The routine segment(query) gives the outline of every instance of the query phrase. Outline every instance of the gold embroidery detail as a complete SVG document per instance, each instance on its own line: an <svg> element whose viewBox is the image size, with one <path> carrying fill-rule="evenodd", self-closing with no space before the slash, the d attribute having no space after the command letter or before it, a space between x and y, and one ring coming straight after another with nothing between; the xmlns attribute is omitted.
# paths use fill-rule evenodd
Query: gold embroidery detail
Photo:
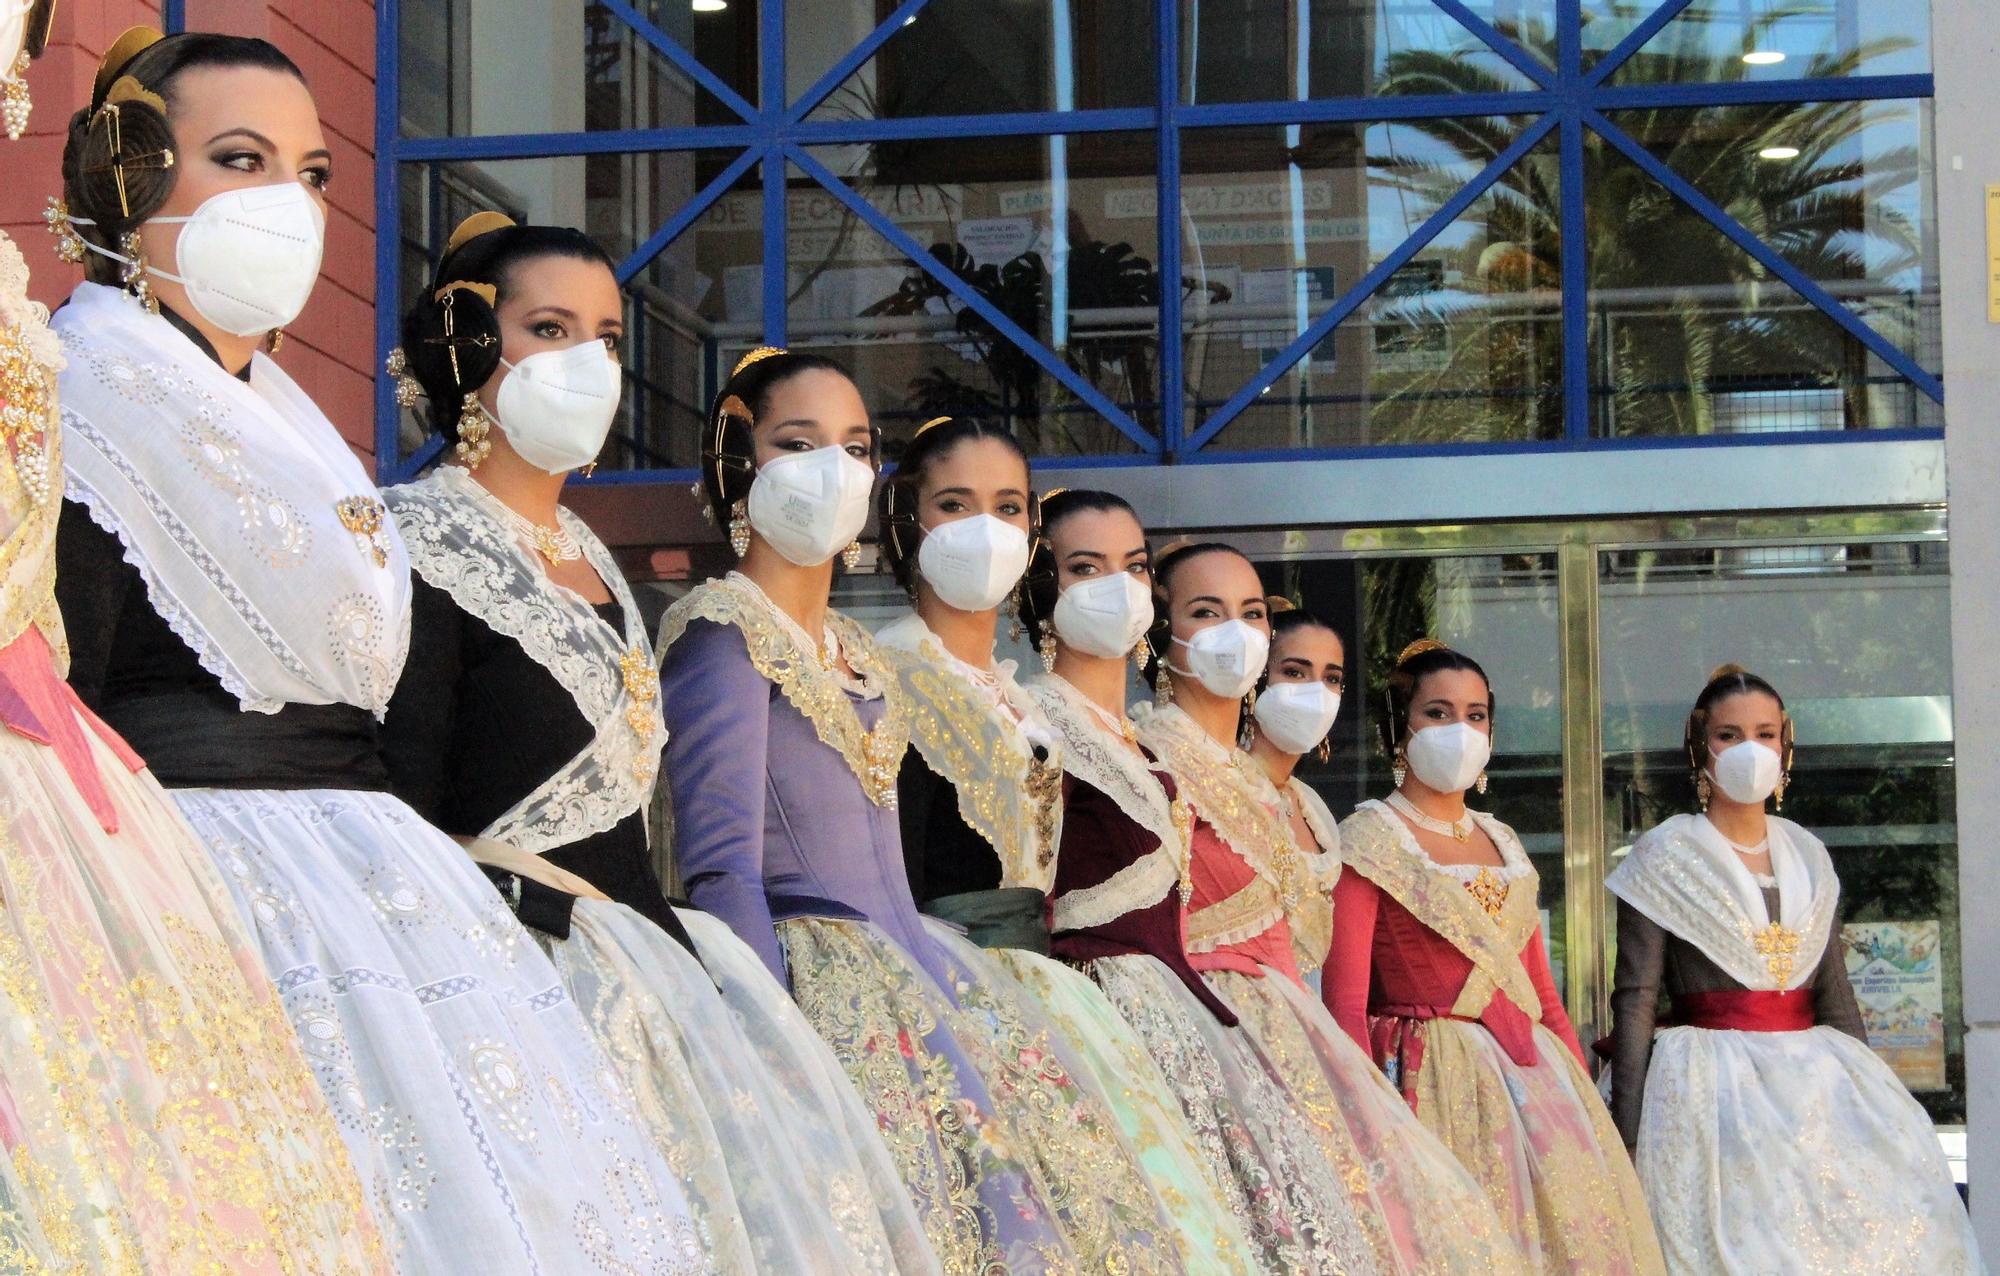
<svg viewBox="0 0 2000 1276"><path fill-rule="evenodd" d="M389 559L388 542L384 533L386 510L382 502L372 497L358 495L342 498L335 503L335 511L341 523L356 539L361 548L370 555L378 568L387 566Z"/></svg>
<svg viewBox="0 0 2000 1276"><path fill-rule="evenodd" d="M1482 866L1474 878L1464 884L1466 891L1489 917L1498 919L1504 909L1510 886L1487 866Z"/></svg>
<svg viewBox="0 0 2000 1276"><path fill-rule="evenodd" d="M1752 938L1756 951L1765 958L1771 977L1782 987L1796 970L1796 954L1800 947L1800 935L1775 920L1761 930L1754 932Z"/></svg>
<svg viewBox="0 0 2000 1276"><path fill-rule="evenodd" d="M894 685L873 642L857 623L834 612L827 616L847 661L870 685L884 687L884 711L872 731L864 727L859 711L834 673L825 667L814 652L802 651L760 592L726 578L703 584L673 605L662 624L659 647L662 657L697 618L739 629L751 663L760 675L775 684L796 710L813 724L819 739L842 756L872 803L889 810L895 807L898 770L909 743L908 712L903 694Z"/></svg>
<svg viewBox="0 0 2000 1276"><path fill-rule="evenodd" d="M1180 708L1172 705L1147 712L1140 723L1140 738L1161 759L1183 793L1189 796L1201 819L1206 820L1227 845L1276 889L1281 904L1288 912L1299 905L1304 871L1298 848L1274 809L1259 800L1240 767L1255 764L1238 750L1227 749L1207 737Z"/></svg>
<svg viewBox="0 0 2000 1276"><path fill-rule="evenodd" d="M638 739L639 750L632 764L633 775L643 783L650 781L657 768L656 751L652 747L659 723L652 707L659 695L659 674L643 644L636 644L618 661L624 688L632 703L627 712L626 719L628 727Z"/></svg>

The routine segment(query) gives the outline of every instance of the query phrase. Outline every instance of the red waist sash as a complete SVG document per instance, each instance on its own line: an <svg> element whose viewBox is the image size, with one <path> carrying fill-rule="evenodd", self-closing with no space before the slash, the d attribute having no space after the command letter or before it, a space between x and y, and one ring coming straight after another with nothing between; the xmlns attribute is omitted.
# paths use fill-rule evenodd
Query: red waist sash
<svg viewBox="0 0 2000 1276"><path fill-rule="evenodd" d="M1816 1022L1811 990L1763 991L1739 989L1692 992L1675 995L1672 1000L1673 1021L1677 1024L1712 1030L1732 1030L1756 1032L1782 1032L1801 1031L1814 1027Z"/></svg>

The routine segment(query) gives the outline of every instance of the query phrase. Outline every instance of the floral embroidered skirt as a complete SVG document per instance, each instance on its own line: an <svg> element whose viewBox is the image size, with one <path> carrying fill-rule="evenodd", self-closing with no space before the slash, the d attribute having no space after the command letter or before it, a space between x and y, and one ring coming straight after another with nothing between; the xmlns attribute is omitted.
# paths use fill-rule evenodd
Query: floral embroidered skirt
<svg viewBox="0 0 2000 1276"><path fill-rule="evenodd" d="M690 909L680 914L701 947L701 962L651 922L621 904L577 900L569 939L540 937L571 995L626 1081L658 1144L671 1150L683 1187L708 1233L710 1257L723 1272L812 1272L838 1276L931 1272L938 1268L886 1151L834 1060L760 962L725 925Z"/></svg>
<svg viewBox="0 0 2000 1276"><path fill-rule="evenodd" d="M1264 1271L1351 1276L1380 1271L1350 1203L1350 1195L1290 1104L1281 1083L1245 1031L1223 1025L1162 963L1146 955L1094 958L1084 968L1145 1047L1168 1084L1226 1202L1248 1236Z"/></svg>
<svg viewBox="0 0 2000 1276"><path fill-rule="evenodd" d="M375 792L190 789L173 794L209 850L251 928L403 1273L558 1274L628 1270L675 1275L712 1272L701 1229L669 1164L671 1150L655 1146L627 1088L567 995L553 966L465 851L394 798Z"/></svg>
<svg viewBox="0 0 2000 1276"><path fill-rule="evenodd" d="M983 983L1009 987L1047 1029L1054 1052L1079 1086L1111 1116L1155 1197L1161 1202L1185 1271L1213 1276L1243 1276L1258 1270L1256 1254L1181 1113L1173 1091L1138 1037L1086 975L1062 963L1018 947L979 948L944 922L927 921L934 938Z"/></svg>
<svg viewBox="0 0 2000 1276"><path fill-rule="evenodd" d="M1795 1032L1714 1031L1680 1025L1656 1035L1644 1096L1636 1161L1672 1274L1863 1272L1885 1276L1970 1276L1984 1271L1970 1224L1939 1149L1930 1118L1869 1046L1828 1026Z"/></svg>
<svg viewBox="0 0 2000 1276"><path fill-rule="evenodd" d="M52 749L0 728L0 1059L0 1271L12 1273L138 1273L173 1276L191 1272L356 1274L387 1272L385 1255L345 1149L285 1022L281 1006L203 849L149 774L133 774L93 733L87 748L116 816L117 832L107 834ZM51 696L42 711L74 712Z"/></svg>
<svg viewBox="0 0 2000 1276"><path fill-rule="evenodd" d="M1454 1276L1487 1272L1497 1276L1524 1276L1532 1269L1478 1186L1457 1160L1423 1125L1362 1049L1333 1020L1321 1002L1280 973L1251 974L1218 969L1203 976L1235 1013L1282 1080L1289 1100L1353 1193L1353 1203L1381 1269L1411 1276Z"/></svg>
<svg viewBox="0 0 2000 1276"><path fill-rule="evenodd" d="M1665 1269L1641 1188L1607 1108L1572 1053L1545 1027L1534 1028L1540 1061L1531 1067L1517 1064L1481 1024L1454 1019L1405 1019L1376 1016L1370 1022L1379 1062L1400 1076L1400 1088L1420 1118L1472 1174L1539 1270L1590 1276L1654 1276Z"/></svg>

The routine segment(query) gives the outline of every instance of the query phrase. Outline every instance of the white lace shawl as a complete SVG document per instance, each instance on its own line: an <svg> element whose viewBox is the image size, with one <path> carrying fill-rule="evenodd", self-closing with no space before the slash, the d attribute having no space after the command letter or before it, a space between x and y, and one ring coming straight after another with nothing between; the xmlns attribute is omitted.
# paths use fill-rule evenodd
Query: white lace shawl
<svg viewBox="0 0 2000 1276"><path fill-rule="evenodd" d="M565 508L557 510L562 529L573 537L623 610L624 632L613 629L582 597L550 580L538 552L506 517L503 506L460 467L445 465L420 481L384 492L417 574L497 633L512 639L568 693L596 734L581 752L481 831L484 836L539 855L613 827L649 802L665 735L653 654L636 601L609 551L584 523Z"/></svg>
<svg viewBox="0 0 2000 1276"><path fill-rule="evenodd" d="M273 361L256 355L248 384L230 375L169 323L120 290L85 282L53 320L68 361L60 380L68 494L82 502L99 525L116 535L145 583L150 603L244 709L275 714L285 703L347 703L383 716L407 653L411 589L408 560L368 476L328 419ZM379 519L372 535L349 529L337 508L347 502Z"/></svg>
<svg viewBox="0 0 2000 1276"><path fill-rule="evenodd" d="M1064 770L1103 792L1125 815L1160 839L1156 848L1099 884L1056 896L1051 904L1054 930L1081 930L1104 925L1126 914L1154 904L1180 883L1190 830L1176 817L1174 805L1142 759L1098 721L1088 702L1065 680L1053 674L1031 680L1025 688L1040 706L1061 743Z"/></svg>
<svg viewBox="0 0 2000 1276"><path fill-rule="evenodd" d="M1768 948L1772 923L1763 893L1738 855L1704 815L1684 814L1673 816L1645 834L1606 879L1608 889L1657 924L1696 947L1725 972L1751 990L1792 990L1808 982L1820 963L1836 921L1839 887L1830 855L1820 840L1793 822L1774 816L1767 821L1770 853L1780 895L1779 927L1790 935L1783 954L1759 948L1760 935ZM1772 957L1789 956L1792 966L1784 979L1776 978Z"/></svg>

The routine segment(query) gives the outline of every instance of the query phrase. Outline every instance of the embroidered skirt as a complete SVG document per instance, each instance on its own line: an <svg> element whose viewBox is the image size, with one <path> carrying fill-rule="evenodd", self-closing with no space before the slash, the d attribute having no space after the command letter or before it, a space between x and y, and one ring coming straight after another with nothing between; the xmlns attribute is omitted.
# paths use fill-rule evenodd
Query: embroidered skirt
<svg viewBox="0 0 2000 1276"><path fill-rule="evenodd" d="M1515 1063L1482 1025L1461 1020L1374 1017L1370 1024L1380 1063L1399 1077L1401 1090L1421 1119L1472 1174L1539 1270L1590 1276L1654 1276L1665 1268L1640 1186L1608 1110L1571 1052L1545 1027L1534 1028L1540 1062L1525 1067Z"/></svg>
<svg viewBox="0 0 2000 1276"><path fill-rule="evenodd" d="M708 1273L708 1243L661 1149L655 1146L624 1083L598 1046L551 964L463 849L387 794L331 790L295 791L190 789L173 795L216 860L258 942L309 1063L332 1107L402 1273L562 1274L598 1270Z"/></svg>
<svg viewBox="0 0 2000 1276"><path fill-rule="evenodd" d="M1930 1119L1884 1063L1862 1042L1827 1026L1792 1032L1718 1031L1673 1026L1657 1034L1647 1077L1637 1151L1638 1168L1672 1274L1783 1274L1848 1271L1894 1276L1966 1276L1984 1271L1966 1214L1940 1152Z"/></svg>
<svg viewBox="0 0 2000 1276"><path fill-rule="evenodd" d="M1259 1262L1270 1272L1354 1275L1380 1271L1349 1201L1350 1196L1288 1102L1280 1082L1245 1032L1219 1022L1164 965L1150 957L1134 955L1093 959L1084 969L1135 1033L1170 1086L1217 1185L1250 1240Z"/></svg>
<svg viewBox="0 0 2000 1276"><path fill-rule="evenodd" d="M934 938L983 983L1010 987L1047 1026L1052 1047L1071 1077L1110 1114L1151 1190L1163 1206L1182 1265L1189 1272L1228 1276L1256 1271L1256 1252L1227 1204L1167 1082L1136 1035L1087 976L1066 965L1030 951L1008 947L978 947L946 924L929 922Z"/></svg>
<svg viewBox="0 0 2000 1276"><path fill-rule="evenodd" d="M0 1123L0 1271L38 1273L386 1273L382 1243L365 1210L361 1184L285 1022L283 1011L206 854L149 774L135 775L86 727L88 752L116 814L117 832L107 834L52 749L0 728Z"/></svg>
<svg viewBox="0 0 2000 1276"><path fill-rule="evenodd" d="M1523 1276L1532 1269L1478 1186L1448 1150L1418 1120L1366 1053L1335 1023L1321 1002L1280 974L1253 975L1218 969L1203 976L1232 1009L1280 1077L1293 1108L1353 1193L1352 1206L1365 1228L1378 1265L1385 1271L1422 1276L1493 1273L1497 1276Z"/></svg>
<svg viewBox="0 0 2000 1276"><path fill-rule="evenodd" d="M579 899L568 940L542 939L574 999L634 1094L657 1143L673 1150L676 1167L711 1238L715 1266L729 1272L822 1272L832 1276L931 1271L937 1267L873 1126L849 1115L860 1104L830 1056L762 965L726 926L691 911L681 913L712 969L731 968L737 996L727 1003L705 967L659 928L621 904ZM762 990L747 982L746 970L762 980Z"/></svg>

